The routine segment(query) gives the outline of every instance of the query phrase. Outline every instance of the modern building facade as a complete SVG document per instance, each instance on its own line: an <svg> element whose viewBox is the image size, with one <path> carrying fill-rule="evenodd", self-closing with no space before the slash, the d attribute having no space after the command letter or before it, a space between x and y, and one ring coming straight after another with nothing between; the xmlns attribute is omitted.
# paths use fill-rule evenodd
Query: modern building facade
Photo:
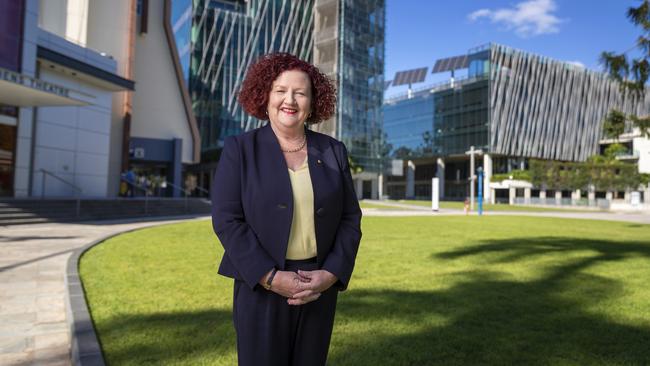
<svg viewBox="0 0 650 366"><path fill-rule="evenodd" d="M392 158L404 161L402 172L396 171L387 177L386 192L390 197L431 197L431 177L439 177L441 182L440 191L445 198L462 199L469 194L469 158L466 152L473 146L483 152L477 156L477 166L482 166L486 178L485 197L490 198L489 182L492 174L524 168L530 158L566 161L582 161L599 152L603 119L612 108L642 116L647 115L650 109L650 94L642 97L620 90L619 85L603 74L568 63L495 44L490 44L469 51L466 55L438 60L432 72L466 70L466 76L411 92L406 95L386 100L384 104L384 126Z"/></svg>
<svg viewBox="0 0 650 366"><path fill-rule="evenodd" d="M208 187L225 138L261 126L263 122L245 114L237 102L237 94L249 65L261 55L272 52L289 52L315 64L336 83L338 91L338 106L336 116L312 128L331 135L345 142L355 163L364 167L364 172L355 176L360 194L377 196L379 165L378 154L382 112L384 49L384 27L385 9L383 0L253 0L245 1L223 0L184 0L174 6L173 23L181 61L188 79L193 108L201 135L201 164L190 169L202 186ZM188 36L187 25L191 20L192 26Z"/></svg>
<svg viewBox="0 0 650 366"><path fill-rule="evenodd" d="M130 169L150 175L153 169L162 167L162 178L177 186L182 184L182 169L184 165L197 163L199 158L199 137L178 59L168 14L171 10L171 1L47 0L0 0L1 47L0 58L0 195L10 197L113 197L119 194L121 183L121 173ZM180 190L169 189L168 195L178 195Z"/></svg>

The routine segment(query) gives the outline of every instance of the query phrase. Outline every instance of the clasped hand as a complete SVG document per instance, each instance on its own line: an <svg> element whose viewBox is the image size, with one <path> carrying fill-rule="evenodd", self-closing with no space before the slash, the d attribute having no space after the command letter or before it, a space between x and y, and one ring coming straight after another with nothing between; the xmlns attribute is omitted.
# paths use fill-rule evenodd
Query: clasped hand
<svg viewBox="0 0 650 366"><path fill-rule="evenodd" d="M298 272L286 271L277 271L272 283L271 290L282 296L287 297L287 301L289 305L304 305L319 298L323 292L332 286L337 281L337 277L328 271L324 270L305 271L299 270Z"/></svg>

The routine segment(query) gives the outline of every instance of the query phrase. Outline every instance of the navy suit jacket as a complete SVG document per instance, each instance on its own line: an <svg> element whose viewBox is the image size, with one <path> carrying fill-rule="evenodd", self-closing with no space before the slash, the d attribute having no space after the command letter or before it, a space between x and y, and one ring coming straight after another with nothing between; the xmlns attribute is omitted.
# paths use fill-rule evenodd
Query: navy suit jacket
<svg viewBox="0 0 650 366"><path fill-rule="evenodd" d="M287 165L278 141L268 122L265 126L237 136L226 137L212 186L212 216L213 228L225 250L219 269L219 274L244 281L249 287L254 288L262 277L274 267L284 269L293 213L293 196ZM346 148L342 142L323 134L306 129L308 156L308 165L314 193L314 214L317 249L317 260L319 267L336 275L339 280L336 285L341 291L346 288L352 273L361 236L361 211L353 187Z"/></svg>

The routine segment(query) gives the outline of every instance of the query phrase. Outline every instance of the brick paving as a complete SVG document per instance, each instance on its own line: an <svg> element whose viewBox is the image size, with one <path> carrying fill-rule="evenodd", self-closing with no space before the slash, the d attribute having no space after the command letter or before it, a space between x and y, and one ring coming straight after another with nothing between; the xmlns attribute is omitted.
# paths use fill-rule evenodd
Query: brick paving
<svg viewBox="0 0 650 366"><path fill-rule="evenodd" d="M66 315L65 298L66 290L64 282L67 261L73 251L91 242L113 234L134 229L188 220L188 218L159 221L137 222L116 221L96 223L70 224L55 223L13 226L0 226L0 365L7 366L48 365L47 366L71 365L70 354L70 336Z"/></svg>

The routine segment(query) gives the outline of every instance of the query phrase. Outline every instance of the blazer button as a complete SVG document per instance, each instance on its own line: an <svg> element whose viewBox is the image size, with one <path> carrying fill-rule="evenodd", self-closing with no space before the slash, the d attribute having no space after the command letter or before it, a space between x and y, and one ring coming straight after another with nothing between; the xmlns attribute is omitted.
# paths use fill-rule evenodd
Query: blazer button
<svg viewBox="0 0 650 366"><path fill-rule="evenodd" d="M323 216L325 212L324 208L320 207L322 208L318 208L316 211L316 214L319 216Z"/></svg>
<svg viewBox="0 0 650 366"><path fill-rule="evenodd" d="M287 207L287 205L281 203L276 206L281 209L286 209Z"/></svg>

